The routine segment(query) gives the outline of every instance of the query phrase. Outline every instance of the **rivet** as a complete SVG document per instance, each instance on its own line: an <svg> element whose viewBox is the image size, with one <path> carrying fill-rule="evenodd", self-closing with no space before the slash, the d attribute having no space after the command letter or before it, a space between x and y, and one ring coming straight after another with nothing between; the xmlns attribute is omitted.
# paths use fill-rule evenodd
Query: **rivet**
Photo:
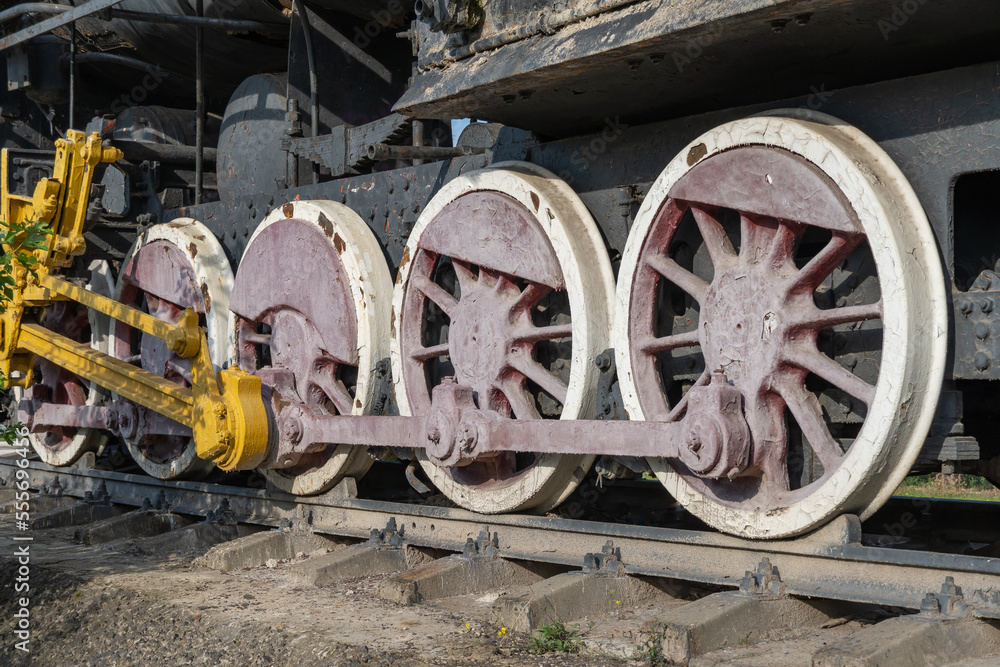
<svg viewBox="0 0 1000 667"><path fill-rule="evenodd" d="M975 335L980 339L984 340L989 337L990 333L990 329L989 325L984 322L981 322L975 325Z"/></svg>
<svg viewBox="0 0 1000 667"><path fill-rule="evenodd" d="M966 315L970 314L973 309L973 305L971 301L966 299L967 300L962 300L959 304L959 308L962 313Z"/></svg>
<svg viewBox="0 0 1000 667"><path fill-rule="evenodd" d="M974 358L974 363L977 369L981 371L985 371L990 365L990 358L986 353L982 352L978 352Z"/></svg>
<svg viewBox="0 0 1000 667"><path fill-rule="evenodd" d="M980 302L980 308L983 313L990 313L993 309L993 302L989 299L985 299Z"/></svg>

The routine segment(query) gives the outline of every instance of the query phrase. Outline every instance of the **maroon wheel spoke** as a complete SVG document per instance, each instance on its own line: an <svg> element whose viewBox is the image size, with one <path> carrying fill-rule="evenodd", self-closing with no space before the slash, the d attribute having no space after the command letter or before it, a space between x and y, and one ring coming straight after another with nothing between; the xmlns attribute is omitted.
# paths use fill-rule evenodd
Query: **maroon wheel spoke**
<svg viewBox="0 0 1000 667"><path fill-rule="evenodd" d="M799 346L790 346L787 359L790 363L802 369L813 373L853 397L862 401L870 407L876 388L852 373L832 359L814 349L810 349Z"/></svg>
<svg viewBox="0 0 1000 667"><path fill-rule="evenodd" d="M420 275L414 275L412 280L413 286L439 307L446 314L451 316L458 301L455 297L445 290L445 289L424 276Z"/></svg>
<svg viewBox="0 0 1000 667"><path fill-rule="evenodd" d="M426 347L418 348L410 354L411 358L417 361L426 361L435 358L446 356L449 354L449 344L447 343Z"/></svg>
<svg viewBox="0 0 1000 667"><path fill-rule="evenodd" d="M565 404L568 386L559 378L533 359L518 355L510 359L511 367L536 384L544 391L561 403Z"/></svg>
<svg viewBox="0 0 1000 667"><path fill-rule="evenodd" d="M768 493L772 495L787 491L790 487L787 463L787 427L784 416L784 402L781 397L774 394L745 396L745 408L748 425L752 434L757 461L764 473L763 483Z"/></svg>
<svg viewBox="0 0 1000 667"><path fill-rule="evenodd" d="M518 313L532 309L546 296L552 291L552 288L538 283L529 283L517 298L511 307L511 313Z"/></svg>
<svg viewBox="0 0 1000 667"><path fill-rule="evenodd" d="M539 327L531 327L518 331L513 334L513 341L521 343L532 343L549 340L553 340L569 338L572 336L572 323L568 323Z"/></svg>
<svg viewBox="0 0 1000 667"><path fill-rule="evenodd" d="M186 363L179 359L175 358L166 360L166 370L184 379L184 380L189 386L191 383L191 378L190 363Z"/></svg>
<svg viewBox="0 0 1000 667"><path fill-rule="evenodd" d="M692 207L691 211L704 241L714 266L718 268L731 265L736 261L737 254L731 242L722 226L715 217L703 208Z"/></svg>
<svg viewBox="0 0 1000 667"><path fill-rule="evenodd" d="M650 254L646 259L647 264L658 273L686 292L699 303L703 301L709 287L707 282L681 266L673 259L657 254Z"/></svg>
<svg viewBox="0 0 1000 667"><path fill-rule="evenodd" d="M803 226L795 223L779 222L768 251L769 261L773 270L777 270L787 265L792 264L797 241L804 230Z"/></svg>
<svg viewBox="0 0 1000 667"><path fill-rule="evenodd" d="M852 306L828 309L811 308L796 317L796 326L802 328L818 331L836 325L882 318L882 300L876 303L857 306Z"/></svg>
<svg viewBox="0 0 1000 667"><path fill-rule="evenodd" d="M636 344L637 349L647 354L652 354L687 347L699 346L699 334L697 330L693 331L661 337L651 337L641 341Z"/></svg>
<svg viewBox="0 0 1000 667"><path fill-rule="evenodd" d="M479 282L495 289L499 288L501 282L504 278L503 273L485 266L479 266Z"/></svg>
<svg viewBox="0 0 1000 667"><path fill-rule="evenodd" d="M772 218L763 217L753 218L741 213L741 233L739 257L741 262L745 264L757 264L768 258L773 258L775 249L783 247L782 241L787 243L787 236L788 228Z"/></svg>
<svg viewBox="0 0 1000 667"><path fill-rule="evenodd" d="M805 388L799 379L790 379L779 388L779 392L813 451L820 459L825 471L832 471L839 463L844 453L839 444L833 437L824 419L821 406L816 396Z"/></svg>
<svg viewBox="0 0 1000 667"><path fill-rule="evenodd" d="M861 235L846 235L835 233L827 245L804 266L795 277L789 291L793 293L801 291L812 291L842 262L852 253L862 240Z"/></svg>
<svg viewBox="0 0 1000 667"><path fill-rule="evenodd" d="M466 294L473 289L478 281L477 275L470 264L458 259L452 258L451 260L458 280L460 289L462 294Z"/></svg>
<svg viewBox="0 0 1000 667"><path fill-rule="evenodd" d="M690 389L670 411L664 421L673 421L679 419L686 409L690 395ZM692 387L700 387L706 385L710 381L711 373L706 369L696 381Z"/></svg>
<svg viewBox="0 0 1000 667"><path fill-rule="evenodd" d="M340 415L348 415L352 414L354 401L344 384L339 379L327 378L319 378L313 377L313 386L317 387L333 404Z"/></svg>
<svg viewBox="0 0 1000 667"><path fill-rule="evenodd" d="M534 398L526 388L523 382L511 377L507 377L497 382L495 387L507 401L514 416L518 419L539 419L540 417Z"/></svg>

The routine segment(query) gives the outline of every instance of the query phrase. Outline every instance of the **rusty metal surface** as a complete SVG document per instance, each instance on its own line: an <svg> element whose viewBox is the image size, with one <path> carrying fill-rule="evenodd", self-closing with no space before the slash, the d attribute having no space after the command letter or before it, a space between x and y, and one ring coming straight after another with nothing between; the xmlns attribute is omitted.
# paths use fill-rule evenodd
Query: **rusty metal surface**
<svg viewBox="0 0 1000 667"><path fill-rule="evenodd" d="M627 573L738 587L746 571L754 571L765 555L773 563L791 595L856 601L918 609L926 593L938 590L947 575L967 592L1000 587L1000 559L861 545L860 526L855 517L844 516L814 534L797 540L764 542L739 539L709 532L520 515L484 516L463 510L358 499L337 488L325 496L302 498L271 492L188 482L164 482L150 477L75 468L56 468L33 462L30 467L33 487L50 487L57 478L65 494L79 497L106 484L111 502L137 506L162 496L174 513L204 515L226 498L238 521L278 527L283 521L306 522L317 532L365 539L392 519L405 528L409 544L461 552L470 537L475 538L484 528L497 535L500 551L508 558L578 566L583 554L600 551L609 538L619 550ZM0 459L0 478L9 479L16 469L16 464Z"/></svg>
<svg viewBox="0 0 1000 667"><path fill-rule="evenodd" d="M1000 9L992 2L932 0L906 5L867 0L834 1L744 0L729 2L656 0L638 3L573 3L602 13L586 21L571 22L562 27L550 12L534 11L531 0L488 5L486 23L494 22L493 11L512 24L492 39L474 31L466 33L466 44L456 48L442 35L422 33L419 54L420 71L394 110L423 117L477 117L560 137L600 127L606 118L620 116L629 124L794 96L815 87L827 90L971 64L992 58L992 36L1000 22ZM964 49L951 48L959 40Z"/></svg>
<svg viewBox="0 0 1000 667"><path fill-rule="evenodd" d="M0 39L0 52L37 36L42 35L69 24L81 18L89 16L109 8L122 2L124 0L90 0L90 1L53 17L39 22L31 26Z"/></svg>

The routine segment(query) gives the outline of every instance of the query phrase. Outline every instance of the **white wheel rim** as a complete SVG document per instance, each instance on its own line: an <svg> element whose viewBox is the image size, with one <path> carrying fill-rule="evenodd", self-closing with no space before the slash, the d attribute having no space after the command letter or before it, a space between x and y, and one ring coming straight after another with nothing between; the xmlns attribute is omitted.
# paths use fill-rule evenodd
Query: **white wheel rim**
<svg viewBox="0 0 1000 667"><path fill-rule="evenodd" d="M697 163L730 148L754 145L782 148L804 157L836 182L855 208L875 259L884 300L882 362L872 407L843 463L819 490L801 501L775 511L725 506L700 494L663 459L650 459L659 481L691 512L719 530L750 538L778 538L804 533L843 513L855 512L864 520L879 508L904 478L920 450L934 413L943 380L947 338L947 320L943 274L933 233L919 202L899 169L876 144L860 132L828 116L779 111L726 124L697 138L669 164L650 190L634 224L623 257L616 299L616 357L623 398L632 419L644 419L633 371L627 325L632 307L631 290L641 249L659 210L673 185ZM700 159L688 166L688 157L696 146ZM898 418L900 408L906 412L906 420Z"/></svg>

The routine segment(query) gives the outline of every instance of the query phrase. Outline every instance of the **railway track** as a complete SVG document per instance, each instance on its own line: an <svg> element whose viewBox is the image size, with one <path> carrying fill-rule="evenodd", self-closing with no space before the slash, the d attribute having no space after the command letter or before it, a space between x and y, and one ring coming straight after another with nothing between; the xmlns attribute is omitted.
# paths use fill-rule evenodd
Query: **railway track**
<svg viewBox="0 0 1000 667"><path fill-rule="evenodd" d="M663 648L677 662L754 637L822 625L841 614L851 618L872 605L893 608L891 627L879 623L815 655L813 664L912 664L916 654L928 664L947 664L935 642L961 646L966 657L990 653L1000 617L1000 558L921 548L920 523L937 533L941 524L951 524L967 550L990 554L990 528L971 536L947 517L958 515L947 502L897 499L863 527L857 517L843 516L817 532L796 540L758 541L740 539L705 530L602 522L516 514L485 517L462 509L360 497L354 480L348 479L323 496L301 497L210 483L159 480L148 476L94 469L91 456L75 467L57 468L33 461L29 468L33 487L39 490L30 526L40 529L80 525L76 537L99 543L114 537L149 537L160 544L197 544L204 550L221 541L202 561L224 570L263 566L269 560L314 550L293 545L322 536L341 548L293 567L311 573L297 575L302 581L325 584L364 575L386 575L379 596L410 603L494 590L499 586L521 590L496 597L491 619L522 631L535 630L556 610L565 622L608 615L610 597L662 598ZM661 592L685 581L707 596L683 605ZM16 464L0 460L0 480L13 480ZM149 515L184 517L150 529ZM985 503L980 518L994 508Z"/></svg>

